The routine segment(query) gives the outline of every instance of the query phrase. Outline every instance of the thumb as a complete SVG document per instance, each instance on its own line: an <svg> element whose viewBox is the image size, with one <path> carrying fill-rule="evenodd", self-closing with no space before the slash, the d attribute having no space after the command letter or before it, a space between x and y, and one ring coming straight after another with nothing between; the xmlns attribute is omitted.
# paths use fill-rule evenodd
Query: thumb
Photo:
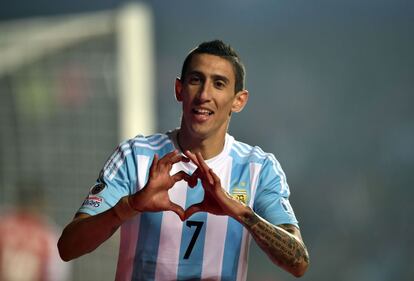
<svg viewBox="0 0 414 281"><path fill-rule="evenodd" d="M190 217L195 213L202 211L202 203L199 203L195 204L186 209L185 212L184 220L188 219Z"/></svg>
<svg viewBox="0 0 414 281"><path fill-rule="evenodd" d="M194 188L197 184L198 180L198 177L196 173L193 173L192 175L188 177L187 181L190 188Z"/></svg>
<svg viewBox="0 0 414 281"><path fill-rule="evenodd" d="M185 219L185 213L184 209L180 206L170 201L170 204L169 209L174 212L180 217L181 221L184 221Z"/></svg>

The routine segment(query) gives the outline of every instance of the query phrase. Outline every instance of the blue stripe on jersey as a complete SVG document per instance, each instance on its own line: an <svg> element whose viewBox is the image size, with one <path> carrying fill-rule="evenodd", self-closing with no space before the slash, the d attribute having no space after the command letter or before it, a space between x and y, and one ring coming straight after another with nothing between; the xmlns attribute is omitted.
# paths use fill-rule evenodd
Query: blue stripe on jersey
<svg viewBox="0 0 414 281"><path fill-rule="evenodd" d="M204 244L206 231L206 227L207 213L203 212L199 212L190 217L188 220L184 222L181 241L180 250L179 262L177 274L177 280L200 280L202 272L204 248ZM194 244L192 246L191 244L192 239ZM197 228L201 228L198 231Z"/></svg>
<svg viewBox="0 0 414 281"><path fill-rule="evenodd" d="M256 147L254 149L252 146L236 141L235 140L233 147L232 146L231 156L236 160L245 162L248 161L257 163L261 163L264 161L265 155L264 155L258 151Z"/></svg>
<svg viewBox="0 0 414 281"><path fill-rule="evenodd" d="M146 212L141 214L138 241L136 248L136 253L134 263L134 267L132 276L132 280L154 280L155 276L158 252L158 248L160 240L161 226L162 222L163 212ZM172 143L164 135L155 135L150 137L148 142L146 139L135 140L133 145L138 151L135 152L136 155L149 155L153 158L154 153L158 154L160 158L171 151L174 147ZM149 166L148 167L145 182L147 182L149 174ZM152 158L148 164L152 164Z"/></svg>
<svg viewBox="0 0 414 281"><path fill-rule="evenodd" d="M180 249L179 262L177 274L177 280L199 280L201 277L203 261L204 245L206 230L207 213L203 212L199 212L192 215L189 219L184 222L183 227ZM204 197L204 190L200 181L199 181L196 187L187 189L186 205L186 209L192 205L201 202ZM190 245L193 239L194 244ZM201 228L198 231L197 228Z"/></svg>
<svg viewBox="0 0 414 281"><path fill-rule="evenodd" d="M160 238L161 225L162 219L162 212L158 212L154 213L147 212L141 214L139 233L139 241L137 245L133 272L131 280L154 280L157 260L158 247Z"/></svg>
<svg viewBox="0 0 414 281"><path fill-rule="evenodd" d="M232 218L229 218L226 236L222 270L222 280L236 280L237 276L238 263L240 256L240 251L242 239L243 228L241 224ZM245 202L248 206L250 200L252 200L251 195L251 185L249 165L243 165L233 160L229 193L233 196L242 195L241 198L245 198L248 200Z"/></svg>
<svg viewBox="0 0 414 281"><path fill-rule="evenodd" d="M243 226L237 221L229 217L226 236L226 241L224 251L222 271L222 276L221 280L236 280L237 276L238 266L240 255L241 241L242 243ZM228 240L232 240L232 243L227 242Z"/></svg>

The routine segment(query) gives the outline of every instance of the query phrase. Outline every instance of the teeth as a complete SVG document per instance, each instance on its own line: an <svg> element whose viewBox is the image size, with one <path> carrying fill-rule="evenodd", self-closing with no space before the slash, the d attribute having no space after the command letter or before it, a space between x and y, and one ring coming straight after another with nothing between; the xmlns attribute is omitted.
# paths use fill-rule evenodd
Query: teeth
<svg viewBox="0 0 414 281"><path fill-rule="evenodd" d="M194 112L198 114L211 115L212 113L212 112L205 109L194 109Z"/></svg>

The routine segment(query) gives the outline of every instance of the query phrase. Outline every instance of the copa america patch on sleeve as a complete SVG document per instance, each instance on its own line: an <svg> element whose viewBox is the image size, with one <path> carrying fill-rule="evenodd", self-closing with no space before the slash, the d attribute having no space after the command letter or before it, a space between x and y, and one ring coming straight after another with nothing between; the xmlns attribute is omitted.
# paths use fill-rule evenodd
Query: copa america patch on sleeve
<svg viewBox="0 0 414 281"><path fill-rule="evenodd" d="M101 206L105 199L98 195L106 188L106 184L102 181L98 180L98 182L90 188L90 189L89 193L87 197L84 201L82 205L82 206L86 207L90 207L97 208Z"/></svg>
<svg viewBox="0 0 414 281"><path fill-rule="evenodd" d="M89 195L84 201L82 205L83 206L88 206L96 208L100 207L104 200L104 199L98 196L93 195Z"/></svg>
<svg viewBox="0 0 414 281"><path fill-rule="evenodd" d="M97 183L93 186L92 187L90 190L90 194L92 195L96 195L100 193L106 186L106 184L102 182L99 182Z"/></svg>

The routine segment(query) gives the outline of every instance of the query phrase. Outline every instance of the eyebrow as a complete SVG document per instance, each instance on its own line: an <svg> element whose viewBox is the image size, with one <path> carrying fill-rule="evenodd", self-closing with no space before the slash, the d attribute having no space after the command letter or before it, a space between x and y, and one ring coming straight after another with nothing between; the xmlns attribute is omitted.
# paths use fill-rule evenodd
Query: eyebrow
<svg viewBox="0 0 414 281"><path fill-rule="evenodd" d="M227 85L230 81L229 78L225 77L227 76L217 74L213 74L212 76L213 80L223 80ZM203 73L199 71L195 70L191 71L186 75L190 76L193 75L197 75L203 77L207 76Z"/></svg>

